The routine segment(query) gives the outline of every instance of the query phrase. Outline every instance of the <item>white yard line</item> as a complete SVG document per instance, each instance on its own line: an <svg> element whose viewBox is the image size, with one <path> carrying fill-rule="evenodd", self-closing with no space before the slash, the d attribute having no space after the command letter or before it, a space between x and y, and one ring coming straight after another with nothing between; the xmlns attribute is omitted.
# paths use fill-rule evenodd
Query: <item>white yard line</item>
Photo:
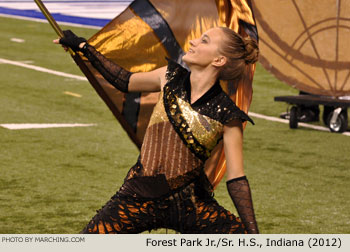
<svg viewBox="0 0 350 252"><path fill-rule="evenodd" d="M83 96L81 95L80 94L68 91L66 91L62 93L64 93L64 94L79 98L80 98Z"/></svg>
<svg viewBox="0 0 350 252"><path fill-rule="evenodd" d="M36 124L23 123L19 124L0 124L1 127L12 130L32 129L54 128L71 127L88 127L97 125L95 124L79 124L75 123L71 124Z"/></svg>
<svg viewBox="0 0 350 252"><path fill-rule="evenodd" d="M18 43L24 43L25 41L25 40L18 38L11 38L10 41Z"/></svg>
<svg viewBox="0 0 350 252"><path fill-rule="evenodd" d="M1 127L12 130L33 129L53 128L72 127L87 127L94 126L97 124L79 124L75 123L71 124L64 123L66 124L59 124L55 123L51 124L37 124L22 123L18 124L0 124L0 128ZM57 71L45 68L27 64L21 62L4 59L0 58L0 64L8 64L26 68L37 71L55 75L63 77L76 79L79 80L85 81L88 80L84 77L80 76ZM79 94L75 94L73 95L79 96ZM68 93L71 95L74 93Z"/></svg>
<svg viewBox="0 0 350 252"><path fill-rule="evenodd" d="M248 112L249 116L255 117L257 118L266 120L271 121L278 122L282 123L289 124L289 120L264 115L252 112ZM329 132L330 131L329 128L321 126L315 125L299 122L298 125L299 126L307 128L309 128L321 131L325 131ZM343 135L350 136L350 132L344 132Z"/></svg>
<svg viewBox="0 0 350 252"><path fill-rule="evenodd" d="M8 64L22 67L30 69L37 71L51 74L64 77L71 78L78 80L87 81L86 77L70 74L53 70L41 67L23 63L21 62L9 60L1 58L0 59L0 64Z"/></svg>

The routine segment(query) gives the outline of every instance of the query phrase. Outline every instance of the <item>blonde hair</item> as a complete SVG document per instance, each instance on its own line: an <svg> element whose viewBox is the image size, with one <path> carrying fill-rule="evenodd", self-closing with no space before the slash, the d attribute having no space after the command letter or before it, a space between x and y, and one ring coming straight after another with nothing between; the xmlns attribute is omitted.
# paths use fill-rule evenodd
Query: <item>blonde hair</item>
<svg viewBox="0 0 350 252"><path fill-rule="evenodd" d="M223 40L223 45L220 49L220 53L221 53L227 58L227 62L221 69L218 77L222 80L235 80L240 79L246 70L248 64L253 64L258 60L259 50L257 42L249 37L244 38L232 30L226 27L220 27L221 31L224 33L225 37Z"/></svg>

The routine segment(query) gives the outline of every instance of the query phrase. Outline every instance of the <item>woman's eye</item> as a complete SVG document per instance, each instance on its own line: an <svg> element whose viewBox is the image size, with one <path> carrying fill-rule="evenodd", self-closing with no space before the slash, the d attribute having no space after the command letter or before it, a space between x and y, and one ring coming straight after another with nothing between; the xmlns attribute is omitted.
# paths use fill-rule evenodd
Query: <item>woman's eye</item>
<svg viewBox="0 0 350 252"><path fill-rule="evenodd" d="M202 39L202 43L207 43L207 40L206 39Z"/></svg>

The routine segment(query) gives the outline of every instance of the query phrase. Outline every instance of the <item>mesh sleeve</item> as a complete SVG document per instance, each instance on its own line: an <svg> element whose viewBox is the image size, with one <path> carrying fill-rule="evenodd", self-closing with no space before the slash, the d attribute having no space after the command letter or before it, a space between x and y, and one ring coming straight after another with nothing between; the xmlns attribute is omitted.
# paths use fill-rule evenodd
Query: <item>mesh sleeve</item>
<svg viewBox="0 0 350 252"><path fill-rule="evenodd" d="M248 181L245 176L237 178L227 181L227 189L242 221L245 226L246 230L249 234L258 234L259 232L254 212L250 188Z"/></svg>
<svg viewBox="0 0 350 252"><path fill-rule="evenodd" d="M120 66L113 62L109 60L95 49L94 47L86 43L82 50L84 55L91 63L101 74L106 80L116 88L124 93L128 93L128 86L130 77L132 73L126 70Z"/></svg>

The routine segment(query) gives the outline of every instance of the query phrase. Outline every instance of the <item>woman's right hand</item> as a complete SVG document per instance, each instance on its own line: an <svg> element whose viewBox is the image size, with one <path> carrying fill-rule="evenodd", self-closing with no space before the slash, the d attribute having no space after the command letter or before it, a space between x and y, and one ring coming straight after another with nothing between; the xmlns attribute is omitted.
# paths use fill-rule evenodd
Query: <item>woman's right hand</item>
<svg viewBox="0 0 350 252"><path fill-rule="evenodd" d="M59 42L60 38L53 40L53 43L58 44L60 44ZM62 47L63 47L66 52L68 51L68 47L61 44Z"/></svg>

